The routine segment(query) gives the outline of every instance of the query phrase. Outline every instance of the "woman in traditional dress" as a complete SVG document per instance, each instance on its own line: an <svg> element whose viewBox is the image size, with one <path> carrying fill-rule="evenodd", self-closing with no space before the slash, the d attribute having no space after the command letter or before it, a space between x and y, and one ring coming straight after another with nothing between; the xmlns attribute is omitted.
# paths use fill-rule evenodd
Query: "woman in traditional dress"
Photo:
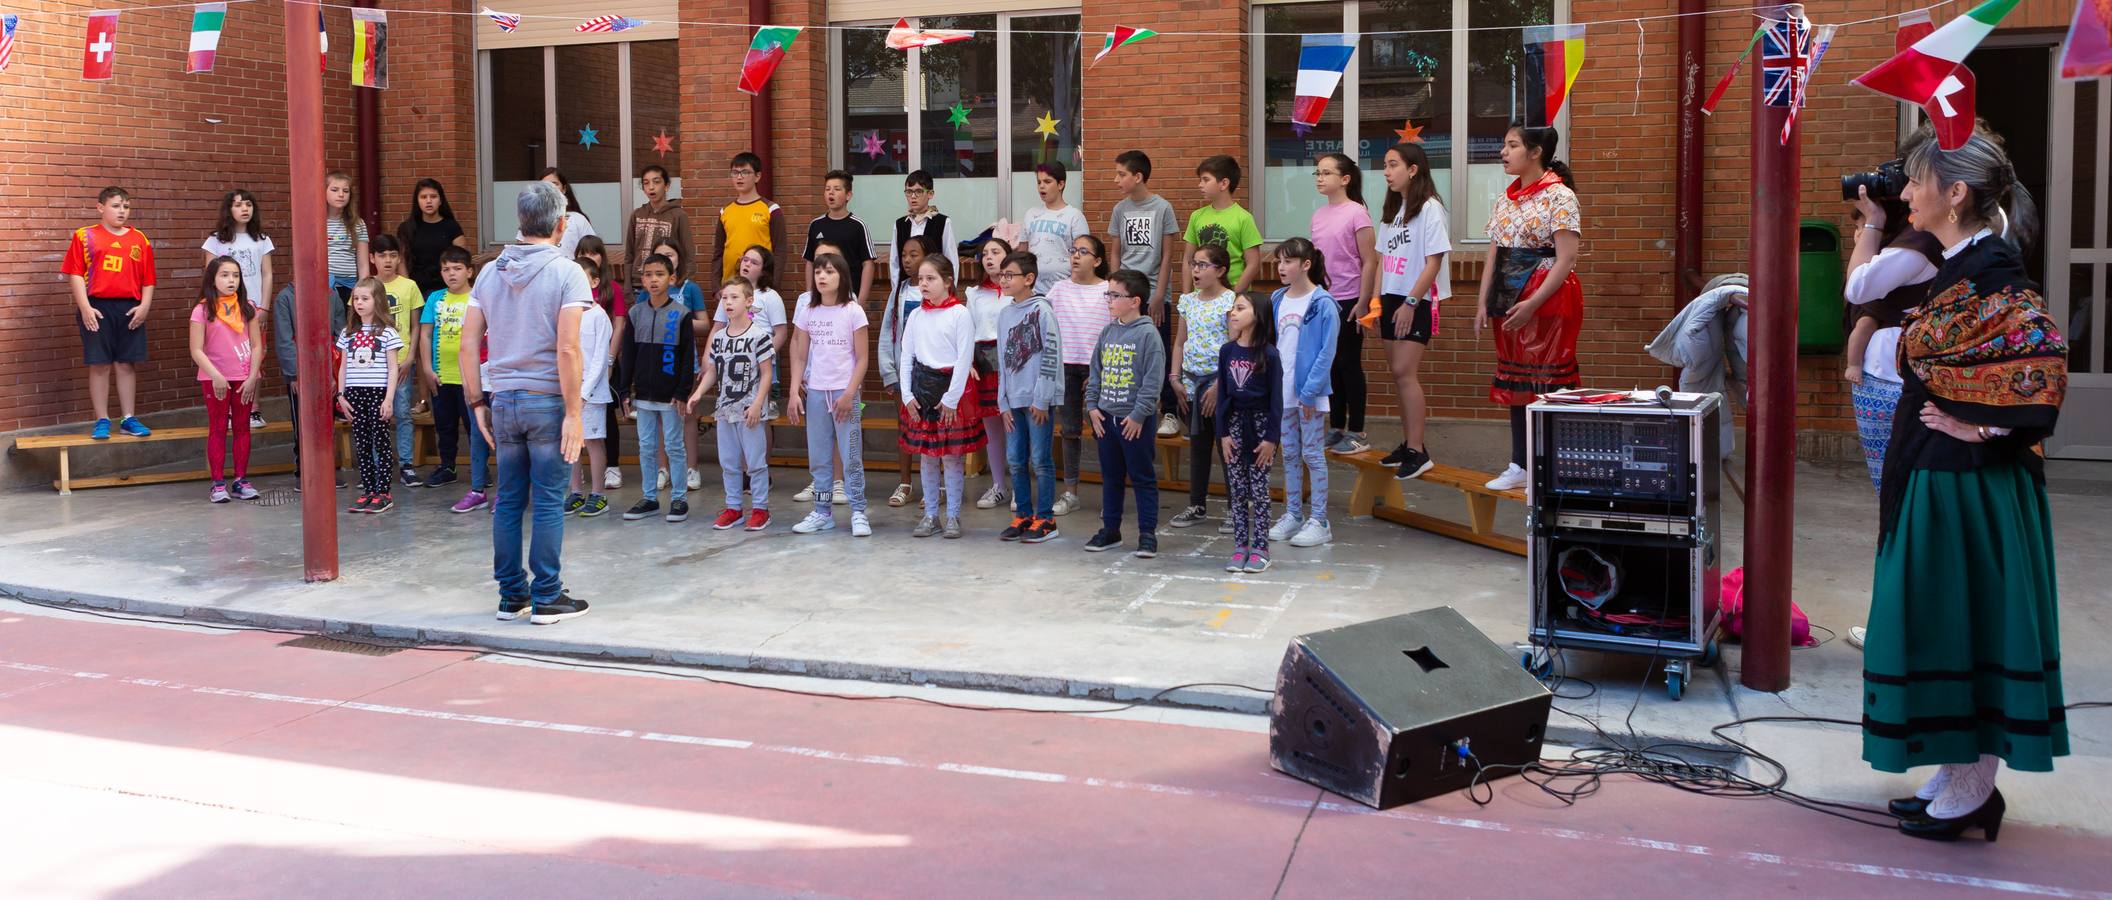
<svg viewBox="0 0 2112 900"><path fill-rule="evenodd" d="M1506 135L1500 157L1506 173L1516 177L1493 207L1487 229L1490 245L1481 283L1477 330L1496 324L1497 366L1489 394L1492 402L1510 407L1511 457L1508 468L1485 486L1495 490L1513 490L1526 486L1526 407L1541 394L1580 386L1576 354L1583 302L1574 267L1580 244L1580 214L1569 167L1556 158L1560 135L1553 128L1513 126Z"/></svg>
<svg viewBox="0 0 2112 900"><path fill-rule="evenodd" d="M1906 317L1898 353L1902 390L1882 474L1880 531L1865 657L1864 759L1883 772L1938 763L1939 771L1915 796L1891 802L1903 833L1948 841L1975 827L1993 842L2006 808L1993 780L2001 763L2026 771L2051 771L2053 758L2069 753L2061 687L2055 568L2042 460L2033 448L2053 431L2066 383L2066 347L2034 283L2027 279L2020 250L2034 229L2032 204L1996 138L1976 132L1956 151L1925 142L1907 158L1907 200L1917 225L1942 242L1944 259L1922 305Z"/></svg>

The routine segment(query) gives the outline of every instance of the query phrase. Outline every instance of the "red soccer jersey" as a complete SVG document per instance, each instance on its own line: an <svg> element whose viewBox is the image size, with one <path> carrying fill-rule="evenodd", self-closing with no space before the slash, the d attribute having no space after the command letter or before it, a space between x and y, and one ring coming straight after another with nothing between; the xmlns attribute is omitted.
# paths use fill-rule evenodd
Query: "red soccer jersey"
<svg viewBox="0 0 2112 900"><path fill-rule="evenodd" d="M140 230L133 228L120 235L113 234L99 224L76 229L62 263L62 274L84 276L87 282L87 292L90 297L109 298L140 298L144 287L155 285L155 265L150 241Z"/></svg>

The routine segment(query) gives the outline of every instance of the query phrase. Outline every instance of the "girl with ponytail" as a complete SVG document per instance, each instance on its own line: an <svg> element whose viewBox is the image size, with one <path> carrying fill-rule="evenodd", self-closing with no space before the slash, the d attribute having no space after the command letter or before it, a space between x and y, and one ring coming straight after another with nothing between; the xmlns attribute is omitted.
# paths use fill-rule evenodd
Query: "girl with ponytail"
<svg viewBox="0 0 2112 900"><path fill-rule="evenodd" d="M1497 366L1489 396L1493 402L1510 407L1511 464L1486 486L1494 490L1516 490L1526 486L1525 407L1542 394L1580 386L1576 354L1583 302L1574 267L1580 243L1581 218L1570 169L1556 157L1560 137L1554 128L1514 125L1506 135L1500 157L1506 173L1516 177L1493 207L1487 229L1490 245L1481 283L1477 330L1496 325Z"/></svg>

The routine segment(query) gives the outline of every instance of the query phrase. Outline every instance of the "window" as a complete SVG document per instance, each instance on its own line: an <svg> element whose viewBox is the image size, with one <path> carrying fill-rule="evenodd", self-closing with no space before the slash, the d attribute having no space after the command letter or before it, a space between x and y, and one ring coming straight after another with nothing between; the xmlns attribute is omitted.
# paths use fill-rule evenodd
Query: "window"
<svg viewBox="0 0 2112 900"><path fill-rule="evenodd" d="M1045 161L1061 161L1075 174L1079 150L1080 68L1079 17L1075 14L1002 14L912 17L912 28L973 30L969 40L904 52L885 47L886 22L832 31L835 90L832 163L858 176L851 206L879 244L892 242L891 223L904 213L903 175L922 168L935 179L935 205L955 221L955 232L965 239L1000 217L1017 221L1038 202L1033 183L1033 167ZM1073 205L1082 201L1082 180L1072 175L1065 194Z"/></svg>
<svg viewBox="0 0 2112 900"><path fill-rule="evenodd" d="M1382 158L1404 130L1419 137L1429 156L1455 239L1484 240L1492 200L1507 182L1497 156L1509 124L1522 118L1525 100L1524 56L1520 26L1556 22L1557 0L1338 0L1334 2L1257 5L1253 11L1254 29L1263 33L1252 78L1257 82L1253 158L1263 161L1252 200L1265 237L1274 240L1306 234L1311 213L1322 201L1312 185L1311 171L1320 156L1350 146L1364 171L1364 200L1375 210L1383 200ZM1358 50L1320 123L1302 136L1295 134L1290 117L1302 34L1358 34Z"/></svg>
<svg viewBox="0 0 2112 900"><path fill-rule="evenodd" d="M681 151L676 40L600 41L544 46L509 46L483 51L480 56L479 116L486 241L501 244L516 234L513 197L546 168L556 166L568 179L596 233L612 244L619 243L624 216L644 198L636 182L636 169L656 162L674 174L669 195L680 198ZM664 135L667 151L657 150Z"/></svg>

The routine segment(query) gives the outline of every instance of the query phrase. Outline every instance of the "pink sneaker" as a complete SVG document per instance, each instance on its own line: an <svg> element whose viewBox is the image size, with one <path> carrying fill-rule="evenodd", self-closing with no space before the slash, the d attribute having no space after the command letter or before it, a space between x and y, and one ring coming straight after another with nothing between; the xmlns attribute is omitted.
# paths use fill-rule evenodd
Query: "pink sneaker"
<svg viewBox="0 0 2112 900"><path fill-rule="evenodd" d="M455 504L451 507L451 511L458 514L470 512L490 506L486 493L472 490L468 492Z"/></svg>

